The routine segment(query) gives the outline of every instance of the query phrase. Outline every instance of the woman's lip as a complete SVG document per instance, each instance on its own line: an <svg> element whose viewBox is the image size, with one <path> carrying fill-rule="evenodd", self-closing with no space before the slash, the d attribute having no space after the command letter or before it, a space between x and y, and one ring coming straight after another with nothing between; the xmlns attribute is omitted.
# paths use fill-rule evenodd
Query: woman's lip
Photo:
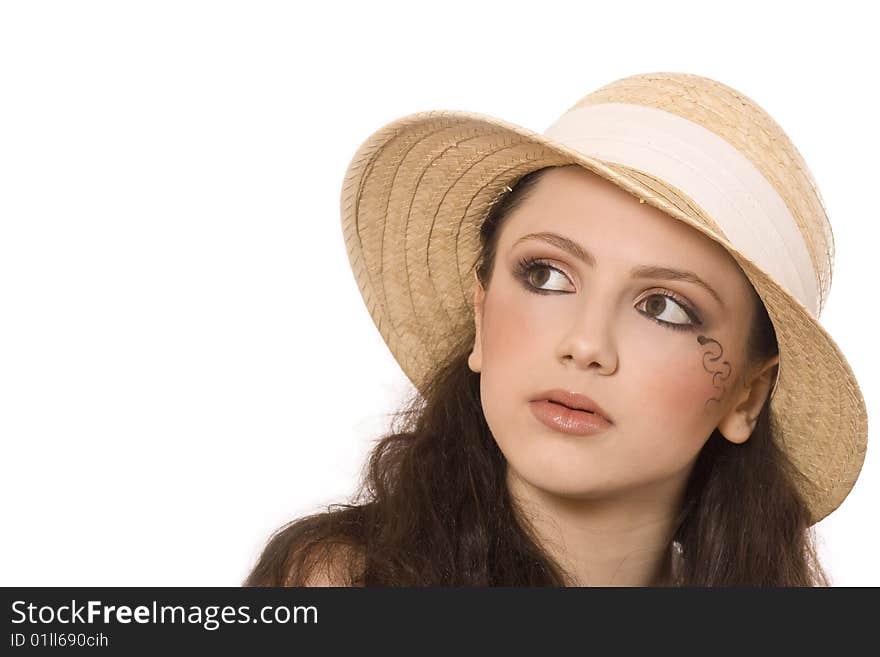
<svg viewBox="0 0 880 657"><path fill-rule="evenodd" d="M595 412L590 410L582 409L569 406L561 402L556 401L551 399L548 399L549 402L554 403L569 409L574 410L580 411L592 414L595 414Z"/></svg>
<svg viewBox="0 0 880 657"><path fill-rule="evenodd" d="M614 424L612 419L599 404L585 394L567 389L559 388L546 390L534 396L532 400L537 401L548 400L565 406L572 410L591 411L601 416L610 423Z"/></svg>
<svg viewBox="0 0 880 657"><path fill-rule="evenodd" d="M601 415L573 409L545 399L530 401L529 406L532 413L538 420L553 430L563 433L582 436L596 434L609 428L612 424Z"/></svg>

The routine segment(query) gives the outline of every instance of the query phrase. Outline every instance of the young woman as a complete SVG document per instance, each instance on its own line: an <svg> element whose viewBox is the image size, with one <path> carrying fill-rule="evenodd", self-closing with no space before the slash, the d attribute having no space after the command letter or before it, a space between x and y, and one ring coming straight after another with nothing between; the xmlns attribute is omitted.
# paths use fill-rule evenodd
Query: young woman
<svg viewBox="0 0 880 657"><path fill-rule="evenodd" d="M716 81L686 74L660 73L627 77L584 97L541 136L491 117L459 112L421 113L392 123L365 142L352 161L343 190L343 227L355 275L375 323L417 390L370 457L368 474L351 504L331 505L326 512L298 519L274 534L245 585L434 586L809 586L830 584L816 557L812 525L837 507L852 487L864 457L867 430L863 399L846 360L816 320L829 287L833 245L824 209L805 164L780 128L751 100Z"/></svg>

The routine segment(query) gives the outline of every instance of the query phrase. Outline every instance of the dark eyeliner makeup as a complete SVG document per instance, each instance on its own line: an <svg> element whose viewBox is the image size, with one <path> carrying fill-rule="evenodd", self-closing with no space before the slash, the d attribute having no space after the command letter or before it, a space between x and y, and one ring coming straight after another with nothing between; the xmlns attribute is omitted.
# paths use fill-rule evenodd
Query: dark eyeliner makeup
<svg viewBox="0 0 880 657"><path fill-rule="evenodd" d="M529 282L529 276L534 270L546 268L557 272L570 281L564 272L543 259L539 258L522 257L517 262L514 269L514 275L527 291L531 293L544 295L549 294L571 294L567 291L557 290L547 290L536 287ZM675 293L670 290L662 289L647 296L642 301L653 296L659 296L668 298L681 307L692 323L688 324L682 324L664 321L644 311L637 309L639 313L663 327L678 331L692 331L701 326L702 322L693 308Z"/></svg>

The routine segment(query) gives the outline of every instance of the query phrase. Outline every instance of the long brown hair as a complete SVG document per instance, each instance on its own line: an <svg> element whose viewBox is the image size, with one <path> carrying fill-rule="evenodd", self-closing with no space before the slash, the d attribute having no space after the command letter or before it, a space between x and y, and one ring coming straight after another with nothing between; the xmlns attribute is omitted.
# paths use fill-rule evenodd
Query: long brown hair
<svg viewBox="0 0 880 657"><path fill-rule="evenodd" d="M475 337L471 329L435 369L423 393L413 392L393 417L390 432L378 440L370 456L363 480L349 504L330 504L325 511L302 517L280 528L269 540L244 586L303 586L317 567L334 555L349 555L341 578L348 584L359 586L565 586L572 578L541 546L506 488L506 462L487 425L480 402L480 375L471 371L466 363ZM750 439L735 445L715 430L702 448L690 475L677 529L670 544L663 584L677 586L826 586L830 584L818 560L808 510L793 483L796 472L774 439L768 402L764 404ZM485 288L490 282L500 227L549 167L526 174L492 206L481 227L481 249L475 272ZM775 331L760 298L755 294L756 313L748 343L749 362L760 363L778 352Z"/></svg>

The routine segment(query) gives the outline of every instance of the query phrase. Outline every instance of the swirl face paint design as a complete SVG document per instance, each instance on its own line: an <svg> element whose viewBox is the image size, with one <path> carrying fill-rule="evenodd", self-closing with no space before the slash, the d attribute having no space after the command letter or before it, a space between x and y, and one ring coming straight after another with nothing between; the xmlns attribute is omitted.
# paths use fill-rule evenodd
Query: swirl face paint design
<svg viewBox="0 0 880 657"><path fill-rule="evenodd" d="M712 397L705 402L704 407L712 401L720 403L726 389L726 385L720 385L718 381L726 381L730 376L732 369L728 361L722 361L720 365L716 362L723 356L723 349L719 342L715 340L702 335L698 335L697 340L701 346L709 343L713 343L708 351L703 354L703 365L705 370L713 375L712 378L713 387L720 392L717 397ZM717 345L717 353L712 353ZM707 361L711 361L711 366ZM719 367L722 369L712 369Z"/></svg>

